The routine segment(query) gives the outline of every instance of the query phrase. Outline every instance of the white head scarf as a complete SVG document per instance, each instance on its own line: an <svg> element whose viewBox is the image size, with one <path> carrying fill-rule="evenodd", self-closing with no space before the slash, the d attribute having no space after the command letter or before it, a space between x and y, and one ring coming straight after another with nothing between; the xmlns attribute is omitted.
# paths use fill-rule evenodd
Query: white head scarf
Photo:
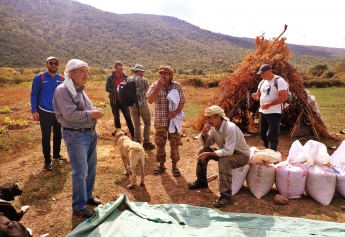
<svg viewBox="0 0 345 237"><path fill-rule="evenodd" d="M74 98L76 96L76 92L75 87L73 83L73 80L70 78L69 73L71 70L85 66L88 67L88 64L85 62L81 60L77 59L70 59L67 64L64 72L65 82L64 82L66 86L71 93Z"/></svg>
<svg viewBox="0 0 345 237"><path fill-rule="evenodd" d="M229 118L226 117L223 109L220 107L216 105L213 105L205 109L204 116L207 116L216 115L216 114L221 116L224 120L229 121Z"/></svg>

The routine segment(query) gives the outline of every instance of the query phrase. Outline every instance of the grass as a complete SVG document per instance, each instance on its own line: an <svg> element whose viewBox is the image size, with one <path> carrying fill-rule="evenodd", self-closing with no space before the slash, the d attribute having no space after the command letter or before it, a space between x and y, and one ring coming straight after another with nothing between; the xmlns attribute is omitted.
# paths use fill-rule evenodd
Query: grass
<svg viewBox="0 0 345 237"><path fill-rule="evenodd" d="M323 119L327 127L330 132L339 133L339 131L345 129L344 121L345 121L345 88L323 88L317 89L313 88L308 90L312 93L311 94L315 96L317 103L322 114Z"/></svg>

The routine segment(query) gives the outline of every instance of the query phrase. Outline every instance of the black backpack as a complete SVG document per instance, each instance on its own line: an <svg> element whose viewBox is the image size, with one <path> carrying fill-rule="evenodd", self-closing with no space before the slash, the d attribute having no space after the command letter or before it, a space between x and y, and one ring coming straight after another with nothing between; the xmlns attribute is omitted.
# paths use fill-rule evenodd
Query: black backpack
<svg viewBox="0 0 345 237"><path fill-rule="evenodd" d="M120 83L118 87L119 89L119 96L122 103L123 104L126 106L131 106L135 104L138 106L138 103L136 93L136 86L134 81L124 81Z"/></svg>

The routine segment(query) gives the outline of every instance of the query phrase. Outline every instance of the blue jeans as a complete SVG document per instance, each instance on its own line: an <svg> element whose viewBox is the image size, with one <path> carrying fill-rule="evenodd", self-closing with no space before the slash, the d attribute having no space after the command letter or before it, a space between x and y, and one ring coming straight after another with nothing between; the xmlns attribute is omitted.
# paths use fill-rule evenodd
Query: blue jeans
<svg viewBox="0 0 345 237"><path fill-rule="evenodd" d="M72 170L72 208L79 210L86 208L86 203L88 199L92 197L92 192L94 187L96 172L97 159L96 146L98 138L97 134L95 130L91 131L77 132L79 131L71 131L62 129L62 135L67 148L68 153Z"/></svg>
<svg viewBox="0 0 345 237"><path fill-rule="evenodd" d="M280 129L280 122L282 118L282 114L274 113L270 114L266 114L260 113L260 133L261 139L265 148L268 148L273 150L276 151L278 146L279 141Z"/></svg>

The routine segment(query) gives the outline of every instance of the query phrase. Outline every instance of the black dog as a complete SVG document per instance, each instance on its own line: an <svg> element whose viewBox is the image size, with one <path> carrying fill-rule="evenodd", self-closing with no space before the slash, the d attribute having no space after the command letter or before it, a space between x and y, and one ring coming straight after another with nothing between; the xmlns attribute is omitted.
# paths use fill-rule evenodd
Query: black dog
<svg viewBox="0 0 345 237"><path fill-rule="evenodd" d="M23 237L32 237L31 229L26 229L23 225L18 222L23 216L25 212L29 209L29 206L25 206L21 207L21 210L17 212L13 206L12 206L15 196L18 196L22 194L22 190L20 190L18 184L5 184L0 186L0 236L3 237L11 236L16 237L14 236Z"/></svg>

